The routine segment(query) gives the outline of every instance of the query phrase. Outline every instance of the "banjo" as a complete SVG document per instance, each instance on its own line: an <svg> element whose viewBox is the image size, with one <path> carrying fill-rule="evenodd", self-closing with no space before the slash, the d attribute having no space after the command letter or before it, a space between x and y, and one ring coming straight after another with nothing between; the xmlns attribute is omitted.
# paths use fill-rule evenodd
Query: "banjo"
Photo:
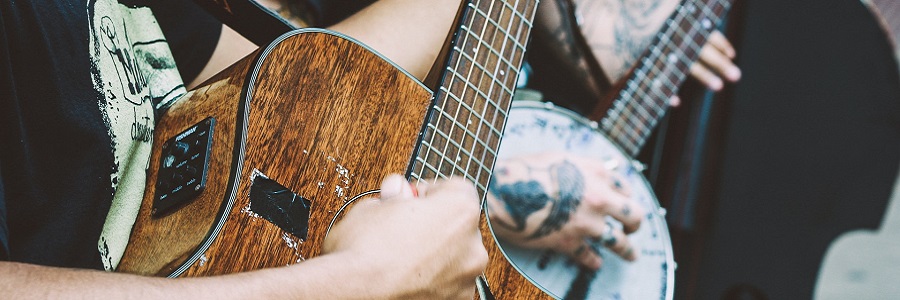
<svg viewBox="0 0 900 300"><path fill-rule="evenodd" d="M603 267L596 272L583 270L563 255L546 251L521 248L498 239L501 248L514 267L534 284L552 297L566 299L672 299L675 265L670 238L665 220L665 210L661 208L650 186L642 174L643 166L634 159L667 109L669 99L677 93L678 87L686 78L691 64L698 59L700 50L731 4L732 0L685 0L668 19L655 37L643 58L638 61L608 110L596 121L581 116L576 113L549 103L533 101L517 101L512 104L498 156L508 158L548 151L562 151L610 162L631 162L615 163L612 171L632 186L631 196L646 212L639 230L628 236L640 257L634 262L625 261L601 245L594 246L604 261ZM610 218L611 223L621 226Z"/></svg>

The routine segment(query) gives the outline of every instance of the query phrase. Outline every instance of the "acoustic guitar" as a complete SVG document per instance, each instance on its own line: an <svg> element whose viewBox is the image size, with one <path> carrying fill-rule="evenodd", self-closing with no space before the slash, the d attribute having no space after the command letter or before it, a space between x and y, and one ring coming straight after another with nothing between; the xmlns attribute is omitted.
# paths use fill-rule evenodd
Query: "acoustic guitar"
<svg viewBox="0 0 900 300"><path fill-rule="evenodd" d="M191 91L160 116L156 127L145 195L129 244L116 271L159 276L206 276L295 264L318 255L330 224L346 204L375 191L384 175L404 172L413 182L461 176L474 182L482 197L486 191L537 5L538 0L472 0L462 6L435 95L428 88L372 50L350 38L327 30L307 29L288 32ZM542 294L508 265L482 217L482 231L491 259L486 272L487 282L501 300Z"/></svg>
<svg viewBox="0 0 900 300"><path fill-rule="evenodd" d="M669 99L676 94L680 85L686 78L691 64L698 59L700 50L731 5L732 0L687 0L682 2L657 33L645 54L636 64L629 76L624 81L623 88L614 94L611 107L607 109L598 104L596 113L589 119L550 103L530 101L515 101L499 153L504 158L550 151L563 151L608 162L614 172L631 185L631 198L648 212L644 217L640 229L628 236L640 257L634 262L625 261L598 243L594 247L604 260L603 267L597 272L581 269L564 256L550 252L519 248L514 245L501 242L502 248L516 267L524 273L533 283L552 296L565 299L672 299L675 265L664 213L642 173L644 166L634 159L658 122L666 112ZM609 218L610 223L621 226L614 220Z"/></svg>

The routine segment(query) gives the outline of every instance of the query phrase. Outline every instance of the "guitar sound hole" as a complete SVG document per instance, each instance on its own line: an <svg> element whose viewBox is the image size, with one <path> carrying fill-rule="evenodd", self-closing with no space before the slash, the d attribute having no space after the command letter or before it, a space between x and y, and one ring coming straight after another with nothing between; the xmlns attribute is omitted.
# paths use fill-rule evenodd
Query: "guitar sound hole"
<svg viewBox="0 0 900 300"><path fill-rule="evenodd" d="M360 194L353 197L349 200L336 212L331 221L326 231L326 238L328 233L335 224L343 217L344 213L350 210L354 204L356 204L357 200L363 199L367 197L376 197L380 194L380 190L371 190Z"/></svg>

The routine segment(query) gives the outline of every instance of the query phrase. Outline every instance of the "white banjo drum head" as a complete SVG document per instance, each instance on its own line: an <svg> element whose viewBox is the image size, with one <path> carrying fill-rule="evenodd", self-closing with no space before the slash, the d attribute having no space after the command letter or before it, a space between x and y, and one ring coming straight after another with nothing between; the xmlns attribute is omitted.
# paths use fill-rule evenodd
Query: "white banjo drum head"
<svg viewBox="0 0 900 300"><path fill-rule="evenodd" d="M628 157L596 129L596 124L570 111L546 103L531 101L514 101L497 156L503 159L551 150L562 151L585 157L618 162L613 170L630 185L633 199L642 206L646 212L639 230L628 236L638 254L638 259L633 262L626 261L604 247L597 246L603 261L601 269L596 272L582 270L566 256L543 250L522 249L502 240L497 240L506 257L518 271L551 296L558 298L607 299L671 299L673 294L674 272L675 267L670 239L664 217L664 213L640 171L636 170ZM611 223L621 227L620 223L608 217Z"/></svg>

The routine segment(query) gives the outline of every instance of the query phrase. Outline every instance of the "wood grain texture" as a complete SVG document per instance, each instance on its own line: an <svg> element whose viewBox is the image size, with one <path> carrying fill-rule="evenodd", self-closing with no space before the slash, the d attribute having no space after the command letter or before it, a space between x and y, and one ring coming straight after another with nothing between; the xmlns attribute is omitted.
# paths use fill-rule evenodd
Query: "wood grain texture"
<svg viewBox="0 0 900 300"><path fill-rule="evenodd" d="M377 188L385 174L405 172L412 155L427 112L431 104L431 93L414 79L366 48L346 39L324 31L308 30L295 33L276 43L260 59L254 82L246 82L249 106L243 165L236 180L237 190L235 202L221 231L199 260L193 261L183 276L206 276L293 264L318 255L329 223L341 206L354 195ZM248 196L255 170L312 202L308 240L302 241L252 212ZM131 259L154 268L139 269L129 268L119 270L145 274L164 274L185 261L189 253L171 246L171 236L164 237L137 237L149 241L129 247L140 253ZM219 207L192 204L171 215L158 220L139 219L141 229L135 235L164 233L171 222L162 221L177 216L209 215ZM195 203L223 202L216 187L227 178L213 177L210 171L209 187ZM228 152L243 141L221 142L216 139L214 153ZM230 113L237 99L204 97L206 101L217 102ZM205 222L187 227L194 231L209 231L209 227L201 229ZM248 76L235 73L231 80L242 81ZM215 131L234 134L235 130L222 127ZM231 161L224 157L215 157L219 160ZM160 251L143 251L149 247Z"/></svg>
<svg viewBox="0 0 900 300"><path fill-rule="evenodd" d="M196 263L183 275L190 276L205 276L292 264L318 255L329 223L341 206L355 194L378 188L383 177L390 173L402 173L408 164L431 99L430 92L380 57L357 44L327 33L313 32L294 35L279 43L264 57L252 88L244 163L235 204L221 233L205 253L206 261ZM249 211L250 176L256 170L312 202L308 240L302 241Z"/></svg>
<svg viewBox="0 0 900 300"><path fill-rule="evenodd" d="M483 214L481 224L481 230L484 244L488 250L489 262L484 274L487 279L491 291L496 299L554 299L553 297L544 292L533 283L524 275L515 268L505 255L499 245L489 227L485 214Z"/></svg>
<svg viewBox="0 0 900 300"><path fill-rule="evenodd" d="M219 209L225 199L228 181L232 174L231 168L239 101L246 76L252 66L255 52L208 80L202 85L176 101L158 121L154 134L153 147L144 198L126 250L117 271L147 275L168 275L182 262L209 236L211 228L218 217ZM161 154L162 145L167 140L209 116L215 117L217 122L213 137L213 142L207 186L201 196L178 211L159 218L150 217Z"/></svg>

